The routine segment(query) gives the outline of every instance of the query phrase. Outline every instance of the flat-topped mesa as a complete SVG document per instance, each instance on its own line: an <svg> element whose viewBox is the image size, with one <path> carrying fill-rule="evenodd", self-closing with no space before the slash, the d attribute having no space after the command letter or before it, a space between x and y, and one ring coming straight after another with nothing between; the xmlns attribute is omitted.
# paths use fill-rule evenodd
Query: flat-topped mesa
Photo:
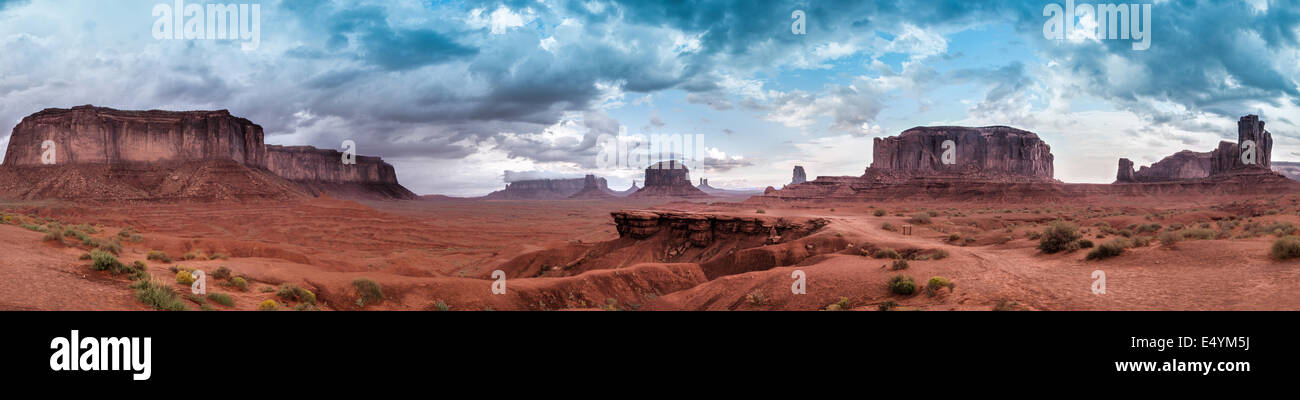
<svg viewBox="0 0 1300 400"><path fill-rule="evenodd" d="M705 197L709 195L692 185L689 176L689 171L685 165L675 160L657 162L645 169L645 186L629 196L634 198L645 197Z"/></svg>
<svg viewBox="0 0 1300 400"><path fill-rule="evenodd" d="M1167 157L1149 166L1143 166L1136 171L1132 171L1133 163L1127 159L1121 159L1119 172L1115 183L1136 182L1156 182L1173 181L1204 178L1210 176L1213 163L1213 154L1209 152L1196 152L1188 150L1184 150Z"/></svg>
<svg viewBox="0 0 1300 400"><path fill-rule="evenodd" d="M941 126L937 127L918 127L906 130L898 136L874 139L873 160L863 177L881 180L933 177L959 178L963 180L1053 182L1053 157L1049 146L1034 133L1005 126L970 127Z"/></svg>
<svg viewBox="0 0 1300 400"><path fill-rule="evenodd" d="M553 200L566 199L582 190L586 186L585 178L575 178L571 179L545 179L523 180L508 183L505 189L493 192L485 196L484 199L499 200Z"/></svg>
<svg viewBox="0 0 1300 400"><path fill-rule="evenodd" d="M289 147L265 145L262 127L246 119L233 116L227 111L127 111L87 105L64 109L46 109L24 118L13 130L3 164L12 188L21 187L20 183L57 185L57 189L39 192L6 190L12 195L35 198L43 197L101 199L128 197L133 199L208 198L212 199L258 197L280 198L328 192L340 197L389 198L409 199L417 197L398 183L393 167L377 157L358 156L356 165L344 165L341 152L304 146ZM49 182L78 174L86 181L75 185L65 181ZM166 176L174 184L162 185L156 178ZM235 182L252 178L260 183Z"/></svg>
<svg viewBox="0 0 1300 400"><path fill-rule="evenodd" d="M246 119L232 116L227 110L207 111L125 111L87 105L65 109L51 108L29 115L13 129L3 164L7 167L39 167L86 164L161 163L207 160L230 160L246 165L265 168L266 160L262 128ZM52 165L42 162L42 156L47 150L41 146L46 141L54 142Z"/></svg>

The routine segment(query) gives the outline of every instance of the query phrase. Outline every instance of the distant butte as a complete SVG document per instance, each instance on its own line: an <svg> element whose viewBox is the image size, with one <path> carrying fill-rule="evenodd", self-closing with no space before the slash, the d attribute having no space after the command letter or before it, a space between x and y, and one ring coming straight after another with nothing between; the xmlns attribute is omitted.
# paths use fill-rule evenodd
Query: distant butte
<svg viewBox="0 0 1300 400"><path fill-rule="evenodd" d="M281 199L326 193L341 198L411 199L418 197L398 183L394 167L377 157L357 156L355 165L344 165L341 152L307 146L277 146L264 144L262 127L225 111L126 111L87 105L65 109L51 108L27 116L14 128L0 172L0 197L26 199L149 200L181 199L210 200L261 198Z"/></svg>

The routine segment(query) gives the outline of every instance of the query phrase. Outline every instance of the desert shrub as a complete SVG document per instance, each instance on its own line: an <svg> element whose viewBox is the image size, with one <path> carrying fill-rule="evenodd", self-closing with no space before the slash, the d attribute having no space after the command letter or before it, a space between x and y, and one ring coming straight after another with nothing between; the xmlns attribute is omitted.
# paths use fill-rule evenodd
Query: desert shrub
<svg viewBox="0 0 1300 400"><path fill-rule="evenodd" d="M365 278L360 278L353 281L352 284L357 291L359 297L356 303L360 306L367 304L373 304L381 301L384 297L380 285L372 280Z"/></svg>
<svg viewBox="0 0 1300 400"><path fill-rule="evenodd" d="M941 260L948 257L949 253L942 249L935 249L931 255L931 259L936 260Z"/></svg>
<svg viewBox="0 0 1300 400"><path fill-rule="evenodd" d="M198 260L200 261L208 259L202 251L195 250L185 253L182 257L183 260Z"/></svg>
<svg viewBox="0 0 1300 400"><path fill-rule="evenodd" d="M116 273L123 272L127 270L126 266L119 261L113 254L99 250L92 250L90 253L90 258L92 261L92 269L98 271L103 271L107 270Z"/></svg>
<svg viewBox="0 0 1300 400"><path fill-rule="evenodd" d="M228 259L228 255L218 252L219 253L215 253L209 258L212 260L224 260Z"/></svg>
<svg viewBox="0 0 1300 400"><path fill-rule="evenodd" d="M294 307L294 311L320 311L314 304L310 303L300 303Z"/></svg>
<svg viewBox="0 0 1300 400"><path fill-rule="evenodd" d="M873 257L879 259L889 258L890 259L897 259L901 257L895 250L888 248L877 249L873 254Z"/></svg>
<svg viewBox="0 0 1300 400"><path fill-rule="evenodd" d="M42 241L49 242L53 242L59 245L66 245L63 239L63 235L55 232L50 232L43 236Z"/></svg>
<svg viewBox="0 0 1300 400"><path fill-rule="evenodd" d="M881 227L883 230L892 232L896 232L900 229L890 223L883 223Z"/></svg>
<svg viewBox="0 0 1300 400"><path fill-rule="evenodd" d="M888 285L891 292L901 295L910 295L916 292L916 284L912 278L907 275L896 275L889 281Z"/></svg>
<svg viewBox="0 0 1300 400"><path fill-rule="evenodd" d="M302 288L290 283L285 283L280 286L276 294L279 297L287 302L294 301L311 304L316 304L316 298L314 293L309 290Z"/></svg>
<svg viewBox="0 0 1300 400"><path fill-rule="evenodd" d="M841 297L838 301L829 305L824 308L827 311L842 311L850 309L850 305L849 300L845 297Z"/></svg>
<svg viewBox="0 0 1300 400"><path fill-rule="evenodd" d="M1122 254L1125 248L1129 247L1129 242L1120 238L1116 238L1098 246L1087 254L1086 260L1098 260L1118 256Z"/></svg>
<svg viewBox="0 0 1300 400"><path fill-rule="evenodd" d="M948 236L947 241L952 242L957 241L961 239L960 235L956 233L953 233Z"/></svg>
<svg viewBox="0 0 1300 400"><path fill-rule="evenodd" d="M226 294L214 292L207 295L207 299L224 306L234 306L234 301L232 297Z"/></svg>
<svg viewBox="0 0 1300 400"><path fill-rule="evenodd" d="M177 272L175 277L177 283L186 285L190 285L194 283L196 279L193 275L193 272L190 270L183 269L178 271Z"/></svg>
<svg viewBox="0 0 1300 400"><path fill-rule="evenodd" d="M944 277L940 276L936 276L928 279L926 288L927 292L930 296L934 296L941 288L947 287L950 291L954 290L955 286L951 281Z"/></svg>
<svg viewBox="0 0 1300 400"><path fill-rule="evenodd" d="M878 311L890 311L897 307L898 303L892 300L886 300L880 303L879 303L877 307Z"/></svg>
<svg viewBox="0 0 1300 400"><path fill-rule="evenodd" d="M747 303L754 305L762 305L766 303L765 293L760 289L756 289L746 294L745 298Z"/></svg>
<svg viewBox="0 0 1300 400"><path fill-rule="evenodd" d="M1138 233L1156 232L1162 229L1162 225L1154 223L1150 223L1152 224L1147 224L1138 226L1135 230Z"/></svg>
<svg viewBox="0 0 1300 400"><path fill-rule="evenodd" d="M1150 244L1151 238L1147 236L1138 236L1132 238L1129 242L1129 247L1135 248L1148 246Z"/></svg>
<svg viewBox="0 0 1300 400"><path fill-rule="evenodd" d="M248 284L246 280L242 277L235 276L230 279L227 284L230 286L237 288L241 291L248 291Z"/></svg>
<svg viewBox="0 0 1300 400"><path fill-rule="evenodd" d="M215 279L227 279L231 277L232 271L227 267L223 266L216 269L211 275Z"/></svg>
<svg viewBox="0 0 1300 400"><path fill-rule="evenodd" d="M129 238L128 240L133 243L138 243L143 241L143 237L139 234L132 234Z"/></svg>
<svg viewBox="0 0 1300 400"><path fill-rule="evenodd" d="M1058 221L1050 225L1042 232L1038 248L1045 253L1055 253L1060 251L1069 249L1069 245L1082 237L1078 232L1078 225L1071 223L1062 221Z"/></svg>
<svg viewBox="0 0 1300 400"><path fill-rule="evenodd" d="M147 278L138 280L130 286L135 290L137 298L143 303L157 310L172 311L185 311L189 309L178 295L175 290L165 284L156 282Z"/></svg>
<svg viewBox="0 0 1300 400"><path fill-rule="evenodd" d="M445 301L441 300L440 300L434 304L432 308L438 311L449 311L449 307Z"/></svg>
<svg viewBox="0 0 1300 400"><path fill-rule="evenodd" d="M1178 242L1182 240L1182 235L1176 231L1167 230L1162 232L1158 235L1158 239L1163 246L1170 248L1174 248Z"/></svg>
<svg viewBox="0 0 1300 400"><path fill-rule="evenodd" d="M48 230L46 227L38 224L23 224L22 227L29 230L40 232L47 232Z"/></svg>
<svg viewBox="0 0 1300 400"><path fill-rule="evenodd" d="M1090 240L1084 239L1079 239L1081 240L1077 241L1078 247L1082 249L1086 249L1094 247L1094 243Z"/></svg>
<svg viewBox="0 0 1300 400"><path fill-rule="evenodd" d="M257 311L274 311L279 308L279 304L274 300L268 299L259 304Z"/></svg>
<svg viewBox="0 0 1300 400"><path fill-rule="evenodd" d="M117 234L117 236L124 239L130 238L132 234L137 233L133 227L127 227L120 230Z"/></svg>
<svg viewBox="0 0 1300 400"><path fill-rule="evenodd" d="M931 216L926 213L918 213L912 215L907 221L914 224L922 225L931 223Z"/></svg>
<svg viewBox="0 0 1300 400"><path fill-rule="evenodd" d="M169 263L172 262L172 258L164 252L155 250L152 250L147 253L147 260L157 261L165 263Z"/></svg>
<svg viewBox="0 0 1300 400"><path fill-rule="evenodd" d="M121 244L116 240L112 240L99 243L98 249L104 251L117 255L121 252L122 248Z"/></svg>
<svg viewBox="0 0 1300 400"><path fill-rule="evenodd" d="M78 259L81 260L89 260L93 257L89 254L91 253L84 253L80 255Z"/></svg>
<svg viewBox="0 0 1300 400"><path fill-rule="evenodd" d="M1190 229L1185 229L1178 232L1181 239L1198 240L1208 240L1215 239L1217 235L1214 231L1207 229L1194 228Z"/></svg>
<svg viewBox="0 0 1300 400"><path fill-rule="evenodd" d="M1020 308L1020 304L1017 302L1004 299L1000 299L992 308L992 311L1014 311Z"/></svg>
<svg viewBox="0 0 1300 400"><path fill-rule="evenodd" d="M757 208L756 213L760 214L764 214L767 212L763 209L758 209Z"/></svg>
<svg viewBox="0 0 1300 400"><path fill-rule="evenodd" d="M887 213L887 211L883 209L876 209L873 213L874 216L879 217L885 216Z"/></svg>
<svg viewBox="0 0 1300 400"><path fill-rule="evenodd" d="M1276 260L1287 260L1296 258L1300 258L1300 237L1294 236L1285 236L1275 240L1271 248L1270 256Z"/></svg>
<svg viewBox="0 0 1300 400"><path fill-rule="evenodd" d="M900 259L893 261L891 266L891 270L898 271L907 269L909 266L907 260Z"/></svg>

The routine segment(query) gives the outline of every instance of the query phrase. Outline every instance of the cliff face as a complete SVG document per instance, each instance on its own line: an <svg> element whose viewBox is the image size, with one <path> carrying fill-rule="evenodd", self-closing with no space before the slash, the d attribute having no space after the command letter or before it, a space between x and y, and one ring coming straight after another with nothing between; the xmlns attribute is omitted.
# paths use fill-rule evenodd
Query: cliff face
<svg viewBox="0 0 1300 400"><path fill-rule="evenodd" d="M159 163L205 160L230 160L250 166L265 167L266 157L262 128L248 120L232 116L226 110L177 112L159 111L125 111L89 106L78 106L71 109L46 109L24 118L13 130L3 164L8 167L48 166L42 163L42 142L49 140L55 143L55 165L82 164Z"/></svg>
<svg viewBox="0 0 1300 400"><path fill-rule="evenodd" d="M1210 176L1213 169L1214 159L1214 152L1196 152L1188 150L1184 150L1167 157L1149 166L1143 166L1135 172L1132 169L1132 162L1122 158L1117 182L1157 182L1204 178ZM1124 162L1128 161L1127 172L1130 177L1126 180L1122 177L1126 174Z"/></svg>
<svg viewBox="0 0 1300 400"><path fill-rule="evenodd" d="M920 127L909 129L898 136L875 139L871 168L881 175L889 174L922 176L939 175L962 175L984 179L1015 178L1051 181L1053 176L1053 158L1049 146L1034 133L1004 126L976 127ZM951 152L950 163L945 163L944 152ZM951 148L944 147L946 141L952 141Z"/></svg>
<svg viewBox="0 0 1300 400"><path fill-rule="evenodd" d="M791 185L803 183L807 181L806 172L802 166L795 166L793 171Z"/></svg>
<svg viewBox="0 0 1300 400"><path fill-rule="evenodd" d="M129 186L146 176L193 170L183 166L230 163L256 171L225 175L233 177L263 172L296 183L307 193L331 192L344 197L413 198L417 197L398 184L394 168L377 157L358 156L356 165L343 165L341 152L304 146L286 147L264 145L262 128L246 119L233 116L227 111L126 111L90 106L78 106L71 109L47 109L24 118L14 129L2 167L11 171L27 171L7 174L21 180L50 175L49 171L37 174L34 169L61 169L76 168L89 179L110 186L118 183ZM60 193L52 193L51 197L74 198L97 198L108 194L89 193L74 186L63 185ZM42 162L47 149L42 147L45 140L54 142L52 163ZM221 191L214 189L212 194L196 189L188 197L222 197ZM215 180L208 186L237 187L240 183ZM132 195L169 197L169 193L146 191ZM178 182L190 177L172 174ZM101 170L118 172L99 176ZM124 176L121 171L136 171Z"/></svg>

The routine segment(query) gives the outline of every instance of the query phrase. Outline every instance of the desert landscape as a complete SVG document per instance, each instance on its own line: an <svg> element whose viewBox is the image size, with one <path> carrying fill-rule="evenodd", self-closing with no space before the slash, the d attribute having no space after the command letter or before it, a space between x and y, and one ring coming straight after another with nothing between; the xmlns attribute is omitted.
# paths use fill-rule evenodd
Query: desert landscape
<svg viewBox="0 0 1300 400"><path fill-rule="evenodd" d="M1034 133L1008 127L918 127L875 141L871 160L863 175L808 178L802 166L791 172L791 184L758 192L712 188L703 177L696 184L685 166L670 159L648 165L640 182L626 191L611 189L603 177L519 181L484 197L418 196L397 182L398 171L378 157L358 156L355 164L341 163L339 151L263 144L261 126L225 111L122 111L90 105L36 112L15 126L0 174L0 309L19 310L873 310L1300 310L1300 184L1273 170L1270 134L1256 115L1238 120L1238 139L1205 153L1181 152L1136 172L1128 159L1119 160L1115 184L1071 184L1054 180L1052 148ZM42 162L44 141L55 143L57 162ZM1243 161L1239 144L1248 141L1259 154ZM192 293L201 270L207 293ZM1096 293L1097 271L1104 272L1104 293ZM945 155L945 140L957 144L955 155Z"/></svg>

